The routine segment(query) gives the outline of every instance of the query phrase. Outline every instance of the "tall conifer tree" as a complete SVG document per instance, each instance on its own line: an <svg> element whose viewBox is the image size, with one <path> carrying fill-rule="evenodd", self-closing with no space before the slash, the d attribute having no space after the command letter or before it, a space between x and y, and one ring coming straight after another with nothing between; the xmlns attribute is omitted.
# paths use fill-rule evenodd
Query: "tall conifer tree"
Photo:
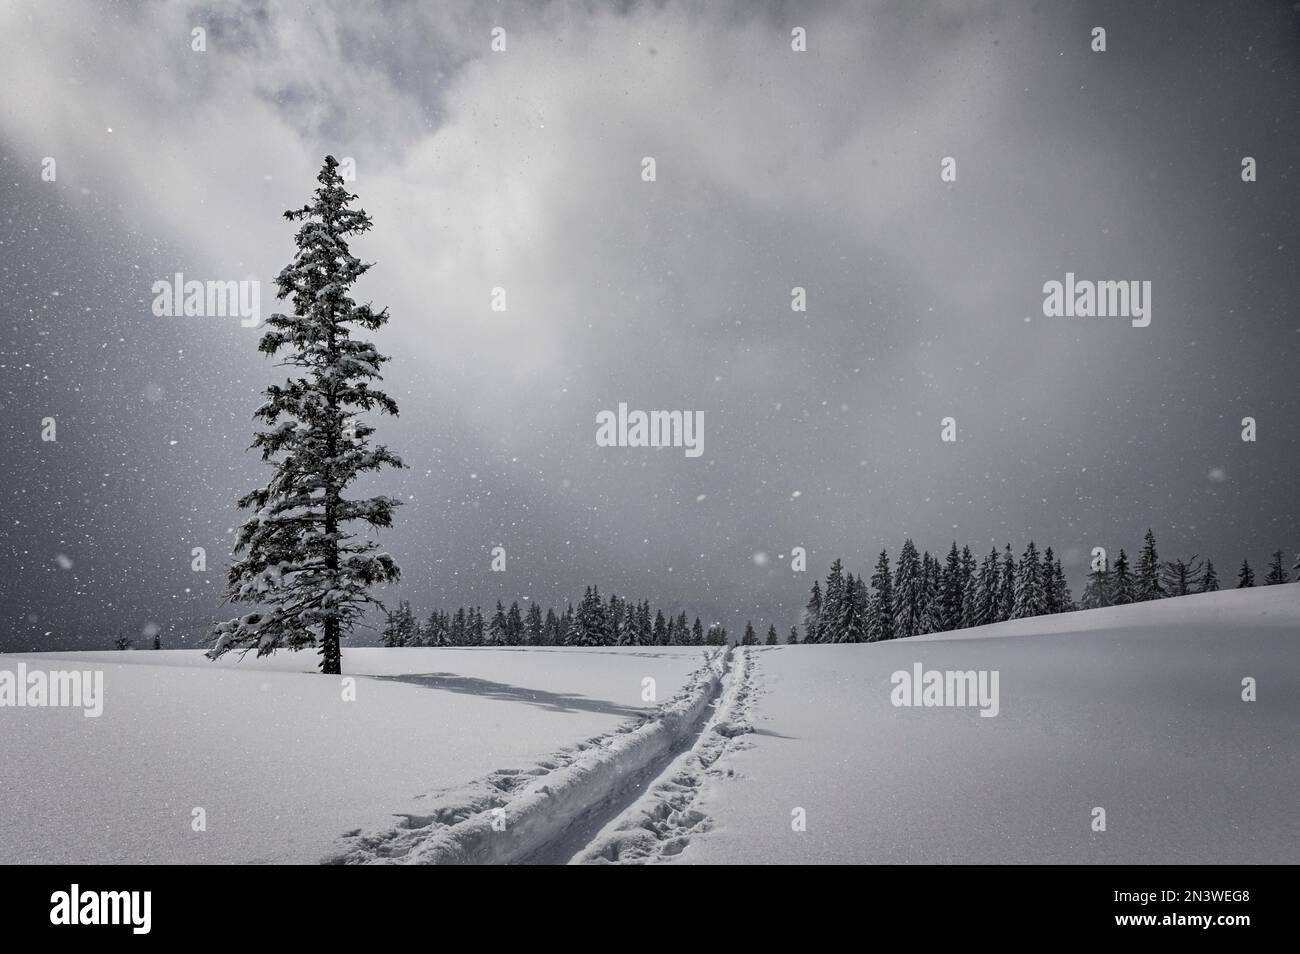
<svg viewBox="0 0 1300 954"><path fill-rule="evenodd" d="M398 500L383 495L349 500L344 492L361 474L403 465L387 448L368 440L375 429L357 416L372 410L397 415L396 402L372 386L385 359L370 342L353 337L353 330L375 331L388 321L388 312L357 303L349 294L354 283L372 267L352 254L347 240L372 228L368 214L350 205L357 197L346 190L335 159L327 155L311 203L283 214L298 223L295 258L276 278L279 298L292 301L293 314L272 314L258 348L268 355L277 355L293 372L284 383L266 388L266 401L253 415L267 428L254 436L253 445L275 469L269 483L238 500L252 514L240 529L227 582L227 600L258 605L257 610L217 625L208 655L214 659L232 650L255 651L260 657L278 650L320 646L322 673L341 673L341 641L371 604L380 605L370 589L400 579L400 570L392 558L351 528L389 528Z"/></svg>

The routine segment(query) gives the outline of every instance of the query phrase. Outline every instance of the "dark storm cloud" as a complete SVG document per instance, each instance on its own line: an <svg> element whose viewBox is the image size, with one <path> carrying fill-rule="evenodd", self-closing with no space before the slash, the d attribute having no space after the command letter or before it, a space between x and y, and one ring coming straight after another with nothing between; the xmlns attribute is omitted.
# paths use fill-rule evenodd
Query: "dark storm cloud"
<svg viewBox="0 0 1300 954"><path fill-rule="evenodd" d="M263 281L263 312L272 310L270 280L292 252L281 210L302 203L325 151L357 157L357 191L377 226L356 248L377 264L362 292L392 309L387 383L403 410L379 432L411 465L384 484L408 500L384 542L406 570L401 595L419 606L576 599L585 583L737 624L795 623L811 579L841 555L856 572L909 534L923 547L1051 544L1065 555L1077 588L1091 546L1134 548L1149 525L1168 552L1209 554L1226 578L1242 557L1300 546L1294 491L1297 460L1296 176L1297 20L1288 4L899 4L540 6L229 8L10 5L2 15L3 240L6 549L3 646L96 644L157 621L175 645L215 619L237 497L263 474L247 447L258 390L278 374L234 319L155 319L149 285L167 276ZM1042 284L1065 276L1153 282L1152 324L1042 317ZM596 447L594 416L619 405L704 412L705 454ZM490 546L508 550L508 573L487 573ZM788 570L794 545L810 550L809 575ZM190 28L207 23L209 51L190 51ZM1258 443L1239 441L1242 416L1260 419ZM58 445L38 441L44 416L59 419ZM206 547L211 572L190 572L191 547ZM1259 182L1239 181L1243 155L1259 159ZM507 28L507 53L488 52L489 29ZM958 443L939 442L940 418L957 418ZM1107 27L1108 52L1088 50L1091 27ZM790 312L793 285L808 289L808 313ZM41 157L58 158L58 182L40 181ZM788 49L793 26L808 29L808 53ZM939 181L941 157L957 158L957 182ZM488 310L494 286L508 289L507 313ZM640 160L656 157L658 181L640 182Z"/></svg>

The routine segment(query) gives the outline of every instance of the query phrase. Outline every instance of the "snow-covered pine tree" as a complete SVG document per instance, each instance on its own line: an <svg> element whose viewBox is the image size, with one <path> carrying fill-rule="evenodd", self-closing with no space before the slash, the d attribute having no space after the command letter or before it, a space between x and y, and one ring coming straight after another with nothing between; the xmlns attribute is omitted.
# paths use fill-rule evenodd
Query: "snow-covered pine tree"
<svg viewBox="0 0 1300 954"><path fill-rule="evenodd" d="M765 642L766 645L778 645L778 635L774 624L770 624L769 627Z"/></svg>
<svg viewBox="0 0 1300 954"><path fill-rule="evenodd" d="M855 578L851 573L846 576L841 618L838 633L841 642L859 643L867 641L868 611L868 599L865 583L859 578Z"/></svg>
<svg viewBox="0 0 1300 954"><path fill-rule="evenodd" d="M504 605L499 599L496 604L496 610L488 626L486 641L497 646L507 645L507 620Z"/></svg>
<svg viewBox="0 0 1300 954"><path fill-rule="evenodd" d="M653 638L653 625L650 610L650 605L648 600L641 603L636 615L635 640L634 645L651 645Z"/></svg>
<svg viewBox="0 0 1300 954"><path fill-rule="evenodd" d="M692 626L691 644L695 646L701 646L705 644L704 632L704 628L699 617L697 615Z"/></svg>
<svg viewBox="0 0 1300 954"><path fill-rule="evenodd" d="M870 642L893 639L894 633L893 587L887 550L881 549L871 581L871 594L867 637Z"/></svg>
<svg viewBox="0 0 1300 954"><path fill-rule="evenodd" d="M997 621L1005 621L1013 618L1016 600L1016 588L1017 572L1016 563L1011 546L1007 543L1004 550L998 600Z"/></svg>
<svg viewBox="0 0 1300 954"><path fill-rule="evenodd" d="M267 400L253 415L268 428L255 434L253 445L276 470L268 484L245 495L237 503L253 513L239 531L225 591L228 601L255 604L260 608L216 626L208 656L214 659L232 650L268 655L278 649L320 648L322 673L341 673L341 642L370 604L379 605L370 588L400 579L400 569L389 555L348 529L355 524L389 528L398 500L385 496L348 500L343 493L361 474L403 465L397 456L368 439L375 430L356 416L374 410L397 415L397 403L372 385L386 359L369 342L352 337L352 330L375 331L388 321L388 311L357 304L348 291L372 267L351 254L347 238L368 231L373 223L363 210L349 206L356 197L346 190L334 156L326 157L311 204L284 213L287 220L299 222L294 260L276 277L279 299L291 298L294 314L271 314L258 349L269 355L280 354L295 375L265 390Z"/></svg>
<svg viewBox="0 0 1300 954"><path fill-rule="evenodd" d="M1219 591L1220 587L1218 576L1212 561L1207 559L1204 573L1202 577L1199 592L1203 593Z"/></svg>
<svg viewBox="0 0 1300 954"><path fill-rule="evenodd" d="M413 612L408 601L401 601L399 608L401 620L401 646L417 646L421 644L422 634L419 621Z"/></svg>
<svg viewBox="0 0 1300 954"><path fill-rule="evenodd" d="M749 646L758 645L758 638L751 621L747 621L742 640L740 645Z"/></svg>
<svg viewBox="0 0 1300 954"><path fill-rule="evenodd" d="M1144 537L1144 544L1139 556L1135 573L1135 601L1144 601L1163 598L1167 595L1160 577L1161 562L1158 555L1154 535L1149 528Z"/></svg>
<svg viewBox="0 0 1300 954"><path fill-rule="evenodd" d="M843 641L842 631L845 593L845 582L843 574L842 561L837 558L832 565L823 591L822 606L817 643L834 643Z"/></svg>
<svg viewBox="0 0 1300 954"><path fill-rule="evenodd" d="M541 645L543 641L544 622L539 603L531 602L526 617L525 625L526 633L526 640L529 645Z"/></svg>
<svg viewBox="0 0 1300 954"><path fill-rule="evenodd" d="M1248 560L1244 559L1238 574L1238 588L1255 587L1255 574L1253 569L1249 564Z"/></svg>
<svg viewBox="0 0 1300 954"><path fill-rule="evenodd" d="M1286 584L1289 579L1283 561L1283 554L1281 550L1276 550L1272 556L1269 568L1269 572L1264 582L1264 585L1275 585Z"/></svg>
<svg viewBox="0 0 1300 954"><path fill-rule="evenodd" d="M998 597L1000 576L997 550L995 545L979 566L973 585L974 595L971 626L980 626L995 622L997 618Z"/></svg>
<svg viewBox="0 0 1300 954"><path fill-rule="evenodd" d="M427 629L429 633L429 646L444 647L450 645L450 617L447 612L432 614Z"/></svg>
<svg viewBox="0 0 1300 954"><path fill-rule="evenodd" d="M556 645L569 645L573 638L575 623L575 612L572 603L568 603L565 613L560 619L557 631L558 640Z"/></svg>
<svg viewBox="0 0 1300 954"><path fill-rule="evenodd" d="M963 546L962 555L963 596L959 624L959 628L969 628L975 625L976 612L976 580L978 569L977 562L968 546Z"/></svg>
<svg viewBox="0 0 1300 954"><path fill-rule="evenodd" d="M797 627L791 626L789 634L787 638L787 645L796 645L799 643Z"/></svg>
<svg viewBox="0 0 1300 954"><path fill-rule="evenodd" d="M1043 613L1043 604L1042 569L1036 546L1031 539L1023 554L1016 575L1015 596L1012 618L1016 619L1034 617Z"/></svg>
<svg viewBox="0 0 1300 954"><path fill-rule="evenodd" d="M521 611L517 601L513 601L506 617L506 645L517 646L524 642L524 625Z"/></svg>
<svg viewBox="0 0 1300 954"><path fill-rule="evenodd" d="M922 601L920 556L913 542L907 538L900 552L894 577L893 586L894 638L904 638L915 636L920 632Z"/></svg>
<svg viewBox="0 0 1300 954"><path fill-rule="evenodd" d="M386 649L401 646L402 631L400 610L385 610L385 623L381 630L381 643Z"/></svg>
<svg viewBox="0 0 1300 954"><path fill-rule="evenodd" d="M637 631L636 620L637 622L638 605L619 600L618 612L614 627L615 637L615 645L626 646L636 645Z"/></svg>
<svg viewBox="0 0 1300 954"><path fill-rule="evenodd" d="M943 571L940 562L926 551L922 558L922 586L921 633L941 632L944 628L944 609L942 600L943 586Z"/></svg>
<svg viewBox="0 0 1300 954"><path fill-rule="evenodd" d="M652 633L651 645L666 645L668 641L668 626L662 610L656 610Z"/></svg>
<svg viewBox="0 0 1300 954"><path fill-rule="evenodd" d="M945 631L960 629L962 608L965 596L965 566L962 562L961 553L954 540L944 561L942 574L940 578L943 625Z"/></svg>
<svg viewBox="0 0 1300 954"><path fill-rule="evenodd" d="M574 618L573 627L568 640L570 645L589 647L605 645L608 637L605 608L597 587L587 587Z"/></svg>
<svg viewBox="0 0 1300 954"><path fill-rule="evenodd" d="M1090 572L1081 600L1082 609L1091 609L1100 608L1111 605L1112 591L1113 586L1108 559L1103 559L1100 566Z"/></svg>
<svg viewBox="0 0 1300 954"><path fill-rule="evenodd" d="M819 580L814 580L809 601L806 605L803 619L805 643L816 643L818 639L822 606L822 597Z"/></svg>
<svg viewBox="0 0 1300 954"><path fill-rule="evenodd" d="M962 606L965 598L966 568L962 561L962 556L954 539L947 556L942 579L941 608L942 631L961 629Z"/></svg>
<svg viewBox="0 0 1300 954"><path fill-rule="evenodd" d="M1124 605L1134 603L1136 597L1134 580L1129 565L1129 561L1122 547L1114 564L1111 595L1112 605Z"/></svg>
<svg viewBox="0 0 1300 954"><path fill-rule="evenodd" d="M1054 562L1054 575L1056 594L1058 605L1057 612L1070 612L1077 609L1073 600L1072 593L1059 555Z"/></svg>
<svg viewBox="0 0 1300 954"><path fill-rule="evenodd" d="M1042 610L1043 614L1054 614L1060 612L1059 595L1057 591L1057 579L1055 573L1055 557L1052 549L1049 545L1043 552L1042 573L1042 587L1043 599Z"/></svg>
<svg viewBox="0 0 1300 954"><path fill-rule="evenodd" d="M625 603L615 594L611 594L606 611L606 615L608 634L608 645L622 645L625 613Z"/></svg>

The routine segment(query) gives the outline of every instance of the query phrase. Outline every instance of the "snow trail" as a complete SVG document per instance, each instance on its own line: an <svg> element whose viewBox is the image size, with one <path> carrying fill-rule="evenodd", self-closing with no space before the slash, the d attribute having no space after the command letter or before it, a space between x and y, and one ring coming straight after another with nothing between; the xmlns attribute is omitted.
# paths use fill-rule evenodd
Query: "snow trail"
<svg viewBox="0 0 1300 954"><path fill-rule="evenodd" d="M717 771L714 763L735 746L737 738L753 731L747 715L754 692L754 652L744 647L736 647L730 656L723 689L717 708L689 750L674 759L648 790L605 827L569 862L575 864L602 863L651 863L673 859L687 847L693 835L709 830L711 819L698 807L704 781Z"/></svg>
<svg viewBox="0 0 1300 954"><path fill-rule="evenodd" d="M729 665L730 649L711 651L683 689L651 715L608 734L592 738L529 769L500 769L466 790L444 797L432 812L405 816L406 824L377 834L349 833L347 848L323 860L328 863L482 864L563 862L582 849L589 833L656 777L664 760L702 730L710 706L717 700Z"/></svg>

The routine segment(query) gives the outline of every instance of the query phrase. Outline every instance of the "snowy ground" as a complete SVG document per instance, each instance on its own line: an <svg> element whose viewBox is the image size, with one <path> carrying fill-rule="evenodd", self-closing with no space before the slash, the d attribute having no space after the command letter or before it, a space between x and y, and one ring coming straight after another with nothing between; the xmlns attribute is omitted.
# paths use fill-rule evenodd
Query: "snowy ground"
<svg viewBox="0 0 1300 954"><path fill-rule="evenodd" d="M953 862L1132 863L1298 863L1300 854L1300 584L1227 592L989 626L955 635L868 645L763 648L755 651L754 700L746 713L755 731L737 741L707 775L693 809L701 819L677 858L694 863ZM1000 670L1000 713L982 718L975 709L893 707L890 676L918 662L927 669ZM1241 701L1244 677L1258 680L1258 702ZM1094 807L1106 810L1106 832L1090 830ZM806 832L792 831L792 810L806 812Z"/></svg>
<svg viewBox="0 0 1300 954"><path fill-rule="evenodd" d="M1221 593L1002 624L954 634L871 645L748 648L708 653L700 649L348 650L344 668L357 674L357 702L342 702L338 680L307 672L315 657L305 655L214 665L186 652L0 656L0 667L104 668L105 715L86 720L79 710L0 709L0 862L196 862L495 863L978 862L1247 863L1300 861L1300 585ZM982 718L978 708L894 707L891 675L920 663L925 670L998 671L998 715ZM658 707L641 702L645 677L656 679ZM207 810L207 832L189 830L194 806ZM1242 701L1242 679L1257 679L1257 702ZM1096 808L1105 809L1106 831L1092 831Z"/></svg>
<svg viewBox="0 0 1300 954"><path fill-rule="evenodd" d="M0 709L0 863L35 862L316 862L338 850L345 832L391 826L394 814L419 813L444 790L467 791L499 769L528 766L583 741L635 723L656 706L642 701L642 679L652 676L661 702L677 691L702 663L702 650L681 648L566 650L345 649L344 672L358 674L356 702L343 702L339 679L312 673L315 654L283 654L262 660L208 662L195 651L0 655L0 668L104 669L104 715L86 719L79 709ZM206 809L207 832L191 831L192 808Z"/></svg>

